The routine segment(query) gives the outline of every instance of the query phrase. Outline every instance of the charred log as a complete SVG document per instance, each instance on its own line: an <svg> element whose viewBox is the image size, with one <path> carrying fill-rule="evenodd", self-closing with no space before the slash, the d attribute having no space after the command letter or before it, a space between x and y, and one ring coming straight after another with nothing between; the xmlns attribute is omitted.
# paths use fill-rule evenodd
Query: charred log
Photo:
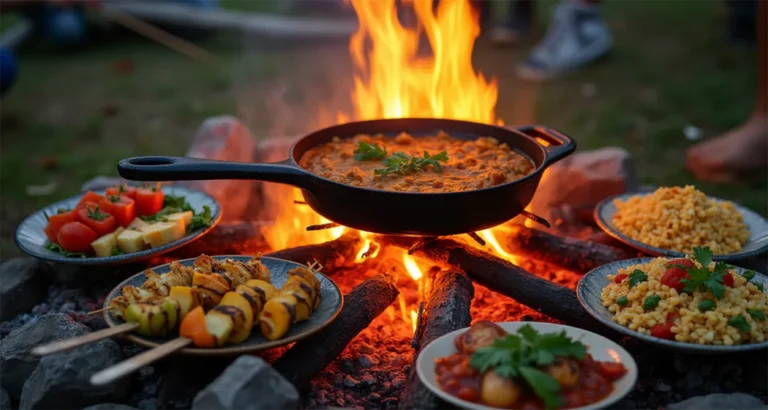
<svg viewBox="0 0 768 410"><path fill-rule="evenodd" d="M512 232L508 237L506 242L509 251L521 255L551 263L571 271L585 273L597 267L614 261L632 258L636 255L621 249L603 244L550 234L546 232L517 225L512 228Z"/></svg>
<svg viewBox="0 0 768 410"><path fill-rule="evenodd" d="M550 317L571 325L613 337L614 333L588 314L580 304L574 291L565 287L536 276L513 264L497 257L461 244L449 239L440 239L422 248L416 254L436 262L445 263L466 272L474 281L494 291L514 299L518 302L535 309Z"/></svg>
<svg viewBox="0 0 768 410"><path fill-rule="evenodd" d="M306 387L314 376L340 355L349 342L364 329L380 314L395 301L399 293L391 275L379 274L361 283L344 296L344 305L339 315L335 320L320 331L305 339L298 342L274 363L273 367L277 370L299 389Z"/></svg>
<svg viewBox="0 0 768 410"><path fill-rule="evenodd" d="M269 256L289 260L303 264L309 263L317 261L324 267L323 272L328 274L338 268L346 265L354 261L359 248L362 244L362 239L358 233L352 232L343 235L337 239L319 244L296 247L271 253L264 256Z"/></svg>
<svg viewBox="0 0 768 410"><path fill-rule="evenodd" d="M415 358L422 348L434 340L455 330L467 327L471 323L470 306L474 293L474 288L471 281L464 272L456 269L439 270L430 277L429 285L430 291L414 337L416 353ZM399 402L399 408L406 409L432 409L449 407L433 394L422 384L417 375L415 362L409 373L406 385Z"/></svg>

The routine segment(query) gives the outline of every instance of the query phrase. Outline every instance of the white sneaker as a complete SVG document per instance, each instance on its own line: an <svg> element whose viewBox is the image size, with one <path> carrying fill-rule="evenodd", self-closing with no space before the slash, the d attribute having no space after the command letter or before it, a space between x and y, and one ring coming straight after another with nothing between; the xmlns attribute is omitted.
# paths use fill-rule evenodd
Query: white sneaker
<svg viewBox="0 0 768 410"><path fill-rule="evenodd" d="M612 37L607 27L600 17L598 6L585 4L574 1L563 1L556 7L550 27L546 35L517 69L517 73L521 78L541 80L554 77L564 72L576 69L599 58L608 52L612 46Z"/></svg>

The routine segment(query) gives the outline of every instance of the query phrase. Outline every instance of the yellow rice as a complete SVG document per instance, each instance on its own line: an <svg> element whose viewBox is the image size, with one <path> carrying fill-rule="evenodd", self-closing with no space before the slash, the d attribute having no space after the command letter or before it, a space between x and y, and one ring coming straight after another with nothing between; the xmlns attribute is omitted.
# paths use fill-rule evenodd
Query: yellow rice
<svg viewBox="0 0 768 410"><path fill-rule="evenodd" d="M705 194L691 186L660 188L650 195L636 195L623 202L619 200L614 201L617 211L612 221L614 226L623 234L635 240L655 247L688 253L696 246L708 246L715 255L738 252L748 240L750 233L743 219L743 215L728 201L718 202L707 198Z"/></svg>
<svg viewBox="0 0 768 410"><path fill-rule="evenodd" d="M647 274L648 280L629 288L629 278L618 284L614 283L615 274L608 276L611 281L601 292L602 304L614 315L612 319L619 324L644 334L650 335L652 326L666 322L667 315L671 312L677 312L679 316L675 321L671 329L676 341L701 344L730 345L760 342L768 340L768 320L760 321L749 314L746 309L758 309L768 316L768 298L755 285L733 271L734 287L725 287L725 296L718 300L709 292L698 290L692 294L684 293L680 294L674 289L662 284L660 280L666 271L665 265L669 259L656 257L651 263L634 265L618 270L617 275L623 273L628 275L637 268ZM730 318L742 314L751 329L747 332L743 332L727 323ZM646 312L642 306L646 296L659 295L661 299L656 308ZM702 313L698 308L699 303L707 298L716 302L716 308ZM628 299L628 305L621 307L616 300L623 296Z"/></svg>

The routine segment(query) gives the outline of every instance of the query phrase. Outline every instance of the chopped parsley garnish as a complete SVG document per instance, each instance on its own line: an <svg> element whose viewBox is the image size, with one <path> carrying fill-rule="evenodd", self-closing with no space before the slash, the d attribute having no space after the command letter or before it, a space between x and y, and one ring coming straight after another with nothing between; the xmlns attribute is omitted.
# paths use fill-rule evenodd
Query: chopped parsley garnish
<svg viewBox="0 0 768 410"><path fill-rule="evenodd" d="M49 250L60 254L67 257L71 257L84 258L88 256L84 253L74 252L70 252L66 250L57 244L49 241L44 247Z"/></svg>
<svg viewBox="0 0 768 410"><path fill-rule="evenodd" d="M690 277L690 279L683 279L679 281L685 285L683 291L691 293L699 289L706 291L710 291L718 300L724 296L725 290L723 283L723 276L728 273L728 265L722 262L718 262L712 271L708 267L711 262L712 253L709 247L695 247L693 251L694 258L701 266L686 267L685 269Z"/></svg>
<svg viewBox="0 0 768 410"><path fill-rule="evenodd" d="M758 309L747 309L747 312L755 319L761 321L765 321L766 319L764 312Z"/></svg>
<svg viewBox="0 0 768 410"><path fill-rule="evenodd" d="M625 306L628 304L628 300L626 296L620 296L616 301L616 303L620 306Z"/></svg>
<svg viewBox="0 0 768 410"><path fill-rule="evenodd" d="M634 271L629 274L629 287L631 288L640 283L643 282L647 281L648 277L644 272L638 269L635 269Z"/></svg>
<svg viewBox="0 0 768 410"><path fill-rule="evenodd" d="M702 301L698 304L698 309L703 312L711 310L715 308L716 306L716 302L712 300L707 299Z"/></svg>
<svg viewBox="0 0 768 410"><path fill-rule="evenodd" d="M112 248L111 255L113 256L117 256L123 254L125 253L123 251L118 248L120 247L115 246Z"/></svg>
<svg viewBox="0 0 768 410"><path fill-rule="evenodd" d="M655 309L658 305L660 300L661 300L661 296L657 295L650 295L645 298L643 304L643 308L647 311Z"/></svg>
<svg viewBox="0 0 768 410"><path fill-rule="evenodd" d="M370 144L365 141L360 141L358 144L358 148L354 151L355 157L354 155L355 160L359 161L370 160L381 160L385 158L387 154L385 149L375 144Z"/></svg>
<svg viewBox="0 0 768 410"><path fill-rule="evenodd" d="M740 314L729 319L727 324L738 329L742 332L747 332L750 330L750 326L747 322L744 316Z"/></svg>
<svg viewBox="0 0 768 410"><path fill-rule="evenodd" d="M551 409L560 407L562 402L559 396L560 386L556 379L536 367L551 365L559 357L571 357L581 360L586 356L587 347L582 343L574 340L567 336L565 332L540 334L528 324L518 329L517 334L510 334L505 337L495 340L492 345L480 348L471 356L470 365L481 373L493 369L499 376L507 378L521 377L530 387L537 396L543 400L546 408Z"/></svg>
<svg viewBox="0 0 768 410"><path fill-rule="evenodd" d="M762 283L758 283L757 285L756 283L756 286L760 292L763 292L764 290L763 284Z"/></svg>
<svg viewBox="0 0 768 410"><path fill-rule="evenodd" d="M754 277L756 273L754 270L745 270L742 274L742 276L747 280L745 281L750 282Z"/></svg>
<svg viewBox="0 0 768 410"><path fill-rule="evenodd" d="M424 150L424 156L421 158L417 156L412 157L402 152L397 152L382 161L386 168L377 169L373 172L377 175L385 176L391 174L396 174L403 175L413 173L422 169L431 164L436 172L442 172L442 167L440 163L448 160L447 151L443 151L431 157L428 152Z"/></svg>

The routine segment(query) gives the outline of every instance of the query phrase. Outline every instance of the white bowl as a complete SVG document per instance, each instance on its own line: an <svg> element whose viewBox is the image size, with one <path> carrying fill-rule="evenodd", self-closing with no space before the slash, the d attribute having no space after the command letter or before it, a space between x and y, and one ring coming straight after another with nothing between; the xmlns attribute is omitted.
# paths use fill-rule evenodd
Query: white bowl
<svg viewBox="0 0 768 410"><path fill-rule="evenodd" d="M628 372L620 379L614 383L612 393L598 402L576 409L581 410L602 408L614 403L624 397L633 387L637 381L638 371L636 362L628 352L616 343L606 338L591 332L570 326L539 322L502 322L497 324L509 333L514 333L520 328L526 325L530 325L540 333L553 333L563 331L571 338L578 339L588 347L588 351L595 360L602 361L621 362ZM462 400L449 394L442 390L437 383L435 369L435 359L457 353L454 343L455 337L469 329L465 328L447 334L435 340L429 344L420 352L416 363L418 376L424 385L436 395L448 402L466 409L479 410L498 410L500 409Z"/></svg>

